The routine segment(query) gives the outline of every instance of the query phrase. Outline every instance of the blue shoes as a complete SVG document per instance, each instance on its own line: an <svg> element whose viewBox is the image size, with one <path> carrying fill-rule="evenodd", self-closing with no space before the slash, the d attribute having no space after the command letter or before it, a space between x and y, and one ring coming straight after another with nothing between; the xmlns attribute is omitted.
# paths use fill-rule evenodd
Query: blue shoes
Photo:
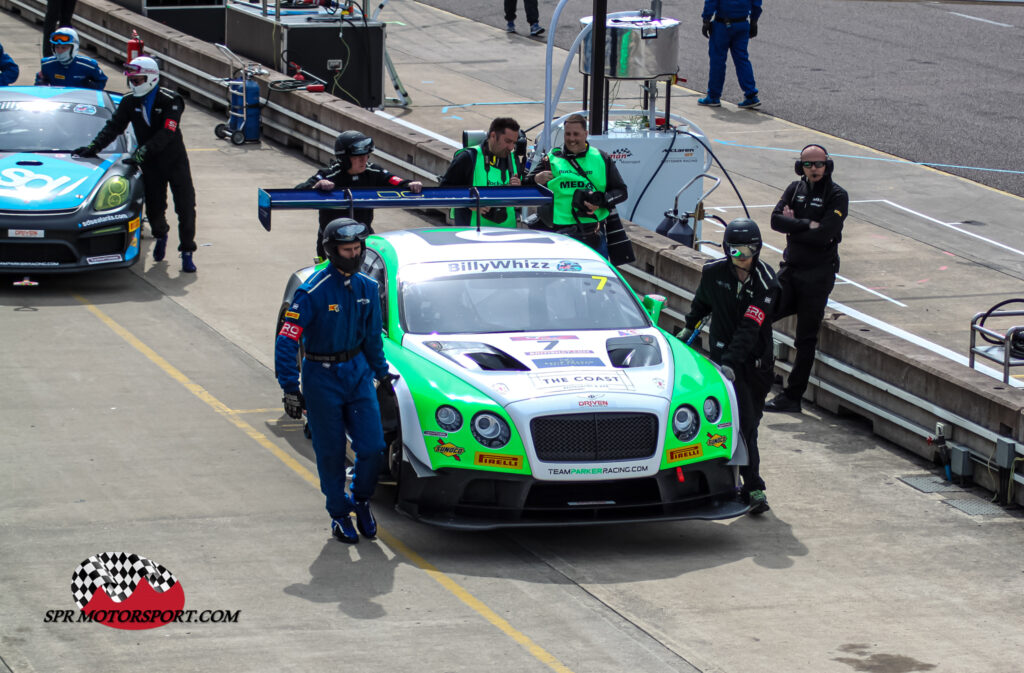
<svg viewBox="0 0 1024 673"><path fill-rule="evenodd" d="M761 102L756 94L755 95L746 97L743 102L740 103L736 106L741 109L755 109L761 106Z"/></svg>
<svg viewBox="0 0 1024 673"><path fill-rule="evenodd" d="M341 542L352 544L360 542L353 524L350 514L346 514L342 517L332 519L331 525L332 535Z"/></svg>
<svg viewBox="0 0 1024 673"><path fill-rule="evenodd" d="M506 30L507 33L516 33L516 30L515 23L511 21L507 23Z"/></svg>
<svg viewBox="0 0 1024 673"><path fill-rule="evenodd" d="M161 261L165 258L167 241L167 235L155 238L155 245L153 249L153 257L155 261Z"/></svg>
<svg viewBox="0 0 1024 673"><path fill-rule="evenodd" d="M363 500L352 498L351 500L352 508L356 516L356 524L360 533L365 537L369 539L375 539L377 532L377 525L370 509L370 505L369 500Z"/></svg>
<svg viewBox="0 0 1024 673"><path fill-rule="evenodd" d="M182 264L182 271L188 273L194 273L198 270L193 261L193 253L189 252L181 252Z"/></svg>
<svg viewBox="0 0 1024 673"><path fill-rule="evenodd" d="M705 97L698 99L697 104L701 106L710 107L721 107L720 98L714 98L709 95L705 96Z"/></svg>
<svg viewBox="0 0 1024 673"><path fill-rule="evenodd" d="M530 32L530 36L539 36L546 31L539 23L535 23L531 25Z"/></svg>

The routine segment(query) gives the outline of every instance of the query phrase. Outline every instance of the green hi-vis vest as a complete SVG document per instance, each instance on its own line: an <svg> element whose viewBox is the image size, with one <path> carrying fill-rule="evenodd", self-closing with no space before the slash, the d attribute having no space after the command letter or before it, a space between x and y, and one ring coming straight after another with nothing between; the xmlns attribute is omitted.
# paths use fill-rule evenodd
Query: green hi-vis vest
<svg viewBox="0 0 1024 673"><path fill-rule="evenodd" d="M458 151L476 150L476 158L472 185L480 187L491 187L508 185L512 177L518 174L514 153L509 155L509 160L511 171L503 171L486 163L484 159L483 144L463 149ZM478 212L471 211L470 226L492 226L508 228L516 228L516 218L514 208L506 206L504 220L500 222L494 222L486 218L481 219ZM449 215L454 219L454 208Z"/></svg>
<svg viewBox="0 0 1024 673"><path fill-rule="evenodd" d="M586 175L585 179L568 160L563 157L563 151L560 147L550 152L548 156L553 177L545 186L553 192L553 225L558 226L569 226L578 223L572 212L572 196L578 189L600 191L605 191L607 184L607 167L604 159L598 149L589 146L585 156L575 158L577 162ZM597 208L592 216L578 216L581 223L590 223L604 221L610 212L607 208Z"/></svg>

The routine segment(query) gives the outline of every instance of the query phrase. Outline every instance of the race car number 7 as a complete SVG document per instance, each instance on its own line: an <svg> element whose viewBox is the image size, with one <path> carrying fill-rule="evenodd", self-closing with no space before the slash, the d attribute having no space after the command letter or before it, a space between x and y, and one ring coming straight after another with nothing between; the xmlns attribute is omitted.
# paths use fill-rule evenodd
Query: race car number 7
<svg viewBox="0 0 1024 673"><path fill-rule="evenodd" d="M594 279L598 281L597 290L602 290L605 285L607 281L607 277L601 276L590 276Z"/></svg>

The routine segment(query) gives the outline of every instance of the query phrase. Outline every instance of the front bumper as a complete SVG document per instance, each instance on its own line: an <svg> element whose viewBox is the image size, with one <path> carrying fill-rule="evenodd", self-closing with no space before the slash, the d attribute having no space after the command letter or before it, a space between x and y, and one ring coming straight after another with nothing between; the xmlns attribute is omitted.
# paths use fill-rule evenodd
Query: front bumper
<svg viewBox="0 0 1024 673"><path fill-rule="evenodd" d="M110 224L82 230L76 226L48 227L43 223L26 218L3 217L0 223L0 272L30 272L34 274L48 274L128 267L137 262L140 256L141 224L140 211L135 211ZM12 236L11 231L43 231L42 238Z"/></svg>
<svg viewBox="0 0 1024 673"><path fill-rule="evenodd" d="M692 519L716 520L742 516L750 507L741 501L736 489L736 468L727 465L725 460L714 460L688 465L684 470L685 481L680 482L676 468L660 471L655 476L601 481L539 481L528 475L517 475L461 469L445 469L427 477L418 477L408 460L402 462L397 508L417 520L444 528L467 530L662 521Z"/></svg>

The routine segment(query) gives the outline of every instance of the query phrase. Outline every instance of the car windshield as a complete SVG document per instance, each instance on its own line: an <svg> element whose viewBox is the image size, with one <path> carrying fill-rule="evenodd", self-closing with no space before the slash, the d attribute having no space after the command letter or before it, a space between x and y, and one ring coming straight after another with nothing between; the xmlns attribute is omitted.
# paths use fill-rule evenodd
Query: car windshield
<svg viewBox="0 0 1024 673"><path fill-rule="evenodd" d="M648 318L629 290L614 274L510 272L485 273L429 278L401 283L401 318L405 331L417 334L447 334L574 330L638 329L651 326Z"/></svg>
<svg viewBox="0 0 1024 673"><path fill-rule="evenodd" d="M0 152L66 152L90 143L111 116L110 109L98 105L51 100L9 100L0 102ZM125 152L124 139L120 136L115 143L111 143L104 151L114 153Z"/></svg>

